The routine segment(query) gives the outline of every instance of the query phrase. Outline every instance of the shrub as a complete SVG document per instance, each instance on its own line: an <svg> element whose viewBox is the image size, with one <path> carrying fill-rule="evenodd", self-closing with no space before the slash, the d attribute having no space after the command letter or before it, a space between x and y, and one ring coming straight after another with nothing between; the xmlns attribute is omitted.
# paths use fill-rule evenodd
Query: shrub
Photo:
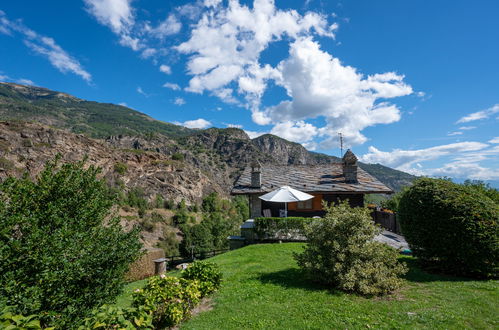
<svg viewBox="0 0 499 330"><path fill-rule="evenodd" d="M126 164L121 162L118 162L114 164L114 172L119 173L117 174L124 175L127 171L127 166Z"/></svg>
<svg viewBox="0 0 499 330"><path fill-rule="evenodd" d="M59 166L57 160L49 163L34 182L29 177L17 178L8 178L0 184L0 296L9 305L15 308L16 313L27 315L40 313L44 325L56 323L60 326L74 324L94 308L114 299L120 293L123 283L123 276L132 262L139 256L141 246L138 235L138 230L124 232L117 217L109 218L113 201L108 199L107 188L104 181L96 178L100 171L92 166L85 169L84 162L66 164Z"/></svg>
<svg viewBox="0 0 499 330"><path fill-rule="evenodd" d="M347 201L336 206L326 207L327 215L323 218L304 227L308 242L302 253L295 255L298 265L310 275L312 279L335 288L364 295L380 295L388 293L401 286L402 280L398 277L407 271L405 265L398 262L398 254L396 250L384 244L373 241L374 236L381 231L372 221L369 210L365 208L349 208Z"/></svg>
<svg viewBox="0 0 499 330"><path fill-rule="evenodd" d="M258 236L259 239L271 239L286 238L290 236L304 235L305 225L318 220L313 218L293 217L280 218L278 217L259 217L254 220L255 228L255 232Z"/></svg>
<svg viewBox="0 0 499 330"><path fill-rule="evenodd" d="M182 271L182 278L190 280L198 280L201 294L201 298L214 292L220 288L222 276L221 272L217 264L211 262L203 261L197 261L188 266L188 268Z"/></svg>
<svg viewBox="0 0 499 330"><path fill-rule="evenodd" d="M479 187L455 184L448 180L423 178L415 182L413 186L404 194L400 202L399 209L402 231L408 242L415 256L417 256L424 266L459 275L486 277L493 277L498 275L498 267L499 253L498 236L499 204L490 199Z"/></svg>
<svg viewBox="0 0 499 330"><path fill-rule="evenodd" d="M172 160L181 161L185 160L184 159L184 155L180 153L174 153L172 156Z"/></svg>
<svg viewBox="0 0 499 330"><path fill-rule="evenodd" d="M155 328L166 327L170 327L175 325L186 319L190 316L191 309L199 302L200 297L199 282L173 277L162 276L151 277L143 288L136 291L133 296L133 306L136 307L142 306L147 310L151 312Z"/></svg>
<svg viewBox="0 0 499 330"><path fill-rule="evenodd" d="M163 231L163 236L159 241L157 244L157 247L163 249L166 256L176 256L180 254L179 249L179 238L178 240L177 235L175 232L171 231L167 228L166 227Z"/></svg>
<svg viewBox="0 0 499 330"><path fill-rule="evenodd" d="M24 316L19 314L15 314L14 310L15 309L9 306L5 306L0 312L0 328L5 329L21 330L28 329L42 329L38 315L34 315Z"/></svg>
<svg viewBox="0 0 499 330"><path fill-rule="evenodd" d="M91 316L85 319L83 325L79 327L80 330L89 329L103 329L107 330L116 329L154 329L152 322L152 313L142 306L135 308L122 308L110 305L104 305L99 308L94 310Z"/></svg>

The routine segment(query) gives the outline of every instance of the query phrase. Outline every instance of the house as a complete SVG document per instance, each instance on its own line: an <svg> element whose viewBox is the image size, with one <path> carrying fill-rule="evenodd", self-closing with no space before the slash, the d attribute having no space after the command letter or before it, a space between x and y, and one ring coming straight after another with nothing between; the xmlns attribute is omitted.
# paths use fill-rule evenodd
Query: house
<svg viewBox="0 0 499 330"><path fill-rule="evenodd" d="M325 201L329 203L348 200L351 206L363 206L365 194L390 194L394 192L374 177L357 166L357 157L348 149L340 163L313 165L268 165L262 166L257 162L246 168L235 184L231 192L234 195L247 195L249 199L250 211L250 218L263 217L263 210L270 210L270 215L276 217L280 216L280 210L284 208L284 203L273 203L263 201L257 197L283 186L289 186L293 188L314 195L313 199L302 202L288 203L288 216L312 217L325 215L322 209L322 202ZM268 211L264 212L268 215Z"/></svg>

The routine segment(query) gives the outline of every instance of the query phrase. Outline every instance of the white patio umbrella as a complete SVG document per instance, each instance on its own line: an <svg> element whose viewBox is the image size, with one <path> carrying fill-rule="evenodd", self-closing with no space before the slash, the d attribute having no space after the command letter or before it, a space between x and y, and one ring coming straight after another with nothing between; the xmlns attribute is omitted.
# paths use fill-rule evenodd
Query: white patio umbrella
<svg viewBox="0 0 499 330"><path fill-rule="evenodd" d="M272 202L276 202L285 203L285 213L287 218L287 203L292 202L305 201L313 198L314 196L292 188L288 186L283 186L273 191L258 197L265 201Z"/></svg>

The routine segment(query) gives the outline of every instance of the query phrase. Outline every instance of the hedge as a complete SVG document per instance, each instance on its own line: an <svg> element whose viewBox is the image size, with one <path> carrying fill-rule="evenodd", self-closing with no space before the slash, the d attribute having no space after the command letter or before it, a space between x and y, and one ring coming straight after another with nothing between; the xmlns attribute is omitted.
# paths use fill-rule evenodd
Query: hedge
<svg viewBox="0 0 499 330"><path fill-rule="evenodd" d="M402 196L399 206L399 217L401 221L402 231L414 254L425 266L441 271L458 275L485 277L497 277L499 261L499 203L495 202L484 193L472 186L460 185L447 180L424 178L416 181L412 187Z"/></svg>
<svg viewBox="0 0 499 330"><path fill-rule="evenodd" d="M258 235L259 239L269 239L288 238L292 236L300 236L304 235L304 229L306 225L319 219L315 218L293 217L280 218L279 217L259 217L254 220L255 228L255 233Z"/></svg>

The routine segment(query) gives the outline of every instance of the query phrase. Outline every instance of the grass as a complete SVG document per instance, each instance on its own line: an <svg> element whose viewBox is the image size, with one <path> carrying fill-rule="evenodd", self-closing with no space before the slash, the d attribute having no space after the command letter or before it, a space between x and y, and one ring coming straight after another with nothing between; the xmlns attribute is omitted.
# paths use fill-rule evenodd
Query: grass
<svg viewBox="0 0 499 330"><path fill-rule="evenodd" d="M433 329L456 328L471 328L490 329L499 327L499 281L478 281L454 277L429 274L420 270L417 266L414 257L400 257L410 268L404 288L392 296L380 298L367 298L327 289L314 284L307 280L297 266L292 257L293 252L300 252L302 244L296 243L285 244L253 245L209 259L220 265L224 275L224 281L221 290L213 297L214 309L200 314L181 325L181 329L266 329L270 328L285 329L376 328L429 328ZM140 281L130 284L130 290L142 285Z"/></svg>

